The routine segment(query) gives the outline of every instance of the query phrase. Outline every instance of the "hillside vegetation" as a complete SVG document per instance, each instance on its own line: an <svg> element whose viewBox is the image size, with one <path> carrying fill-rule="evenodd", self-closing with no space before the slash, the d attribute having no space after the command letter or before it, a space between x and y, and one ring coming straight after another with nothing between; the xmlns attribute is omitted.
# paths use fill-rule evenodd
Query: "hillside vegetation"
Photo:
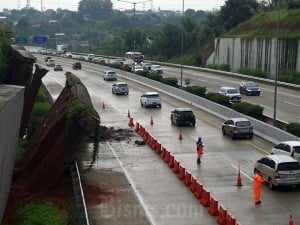
<svg viewBox="0 0 300 225"><path fill-rule="evenodd" d="M236 27L230 30L230 31L223 35L223 37L231 37L252 38L256 38L265 37L269 38L276 37L277 27L277 11L272 11L260 12L256 14L248 20L240 24ZM280 12L280 33L280 38L300 38L300 9L291 9L293 10L282 9Z"/></svg>

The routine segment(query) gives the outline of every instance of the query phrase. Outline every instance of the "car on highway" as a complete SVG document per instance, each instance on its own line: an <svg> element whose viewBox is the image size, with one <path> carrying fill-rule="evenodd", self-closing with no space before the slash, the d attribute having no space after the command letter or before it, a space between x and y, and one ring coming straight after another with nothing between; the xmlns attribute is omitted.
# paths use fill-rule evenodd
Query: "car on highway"
<svg viewBox="0 0 300 225"><path fill-rule="evenodd" d="M55 66L55 62L54 59L48 59L46 65L50 67L54 67Z"/></svg>
<svg viewBox="0 0 300 225"><path fill-rule="evenodd" d="M46 56L44 60L46 63L50 58L51 60L51 56Z"/></svg>
<svg viewBox="0 0 300 225"><path fill-rule="evenodd" d="M298 161L292 157L287 155L267 155L255 162L254 171L255 173L258 169L260 171L263 178L268 184L270 189L272 189L276 186L295 186L300 184L300 165Z"/></svg>
<svg viewBox="0 0 300 225"><path fill-rule="evenodd" d="M54 71L63 71L63 69L62 65L58 64L55 64L54 69Z"/></svg>
<svg viewBox="0 0 300 225"><path fill-rule="evenodd" d="M241 82L239 88L240 93L246 95L252 95L259 96L261 92L261 90L259 86L259 85L252 81L243 81L245 82Z"/></svg>
<svg viewBox="0 0 300 225"><path fill-rule="evenodd" d="M137 72L144 71L142 65L140 64L135 64L134 66L133 64L131 68L132 72Z"/></svg>
<svg viewBox="0 0 300 225"><path fill-rule="evenodd" d="M81 62L76 62L72 64L72 68L76 70L78 70L82 69Z"/></svg>
<svg viewBox="0 0 300 225"><path fill-rule="evenodd" d="M179 126L192 126L194 127L196 123L195 116L193 112L190 108L175 108L175 109L171 111L171 117L170 115L171 121L171 123L176 125Z"/></svg>
<svg viewBox="0 0 300 225"><path fill-rule="evenodd" d="M241 97L240 93L237 89L233 87L228 87L224 86L220 88L219 93L220 94L221 94L228 97L229 98L229 102L232 103L240 102L241 101Z"/></svg>
<svg viewBox="0 0 300 225"><path fill-rule="evenodd" d="M113 80L111 81L115 81L117 80L117 76L115 71L111 70L106 70L108 71L105 71L103 75L103 79L106 81Z"/></svg>
<svg viewBox="0 0 300 225"><path fill-rule="evenodd" d="M285 142L281 142L274 146L271 151L271 154L283 154L288 155L293 157L297 160L300 161L300 141L283 141Z"/></svg>
<svg viewBox="0 0 300 225"><path fill-rule="evenodd" d="M162 105L159 93L155 92L145 92L140 98L140 103L142 107L156 107L161 108L162 106Z"/></svg>
<svg viewBox="0 0 300 225"><path fill-rule="evenodd" d="M250 121L246 118L230 118L222 124L222 134L224 135L228 135L233 139L239 137L246 137L250 139L252 139L254 134L253 133L253 127Z"/></svg>
<svg viewBox="0 0 300 225"><path fill-rule="evenodd" d="M105 63L105 58L103 57L96 57L92 59L92 62L99 63Z"/></svg>
<svg viewBox="0 0 300 225"><path fill-rule="evenodd" d="M146 71L150 71L151 69L151 65L153 64L149 63L143 63L143 70Z"/></svg>
<svg viewBox="0 0 300 225"><path fill-rule="evenodd" d="M129 89L127 83L123 82L118 82L112 85L112 93L117 95L118 94L123 94L128 95L129 91Z"/></svg>
<svg viewBox="0 0 300 225"><path fill-rule="evenodd" d="M151 65L151 67L150 71L153 73L159 74L163 74L163 68L159 65Z"/></svg>

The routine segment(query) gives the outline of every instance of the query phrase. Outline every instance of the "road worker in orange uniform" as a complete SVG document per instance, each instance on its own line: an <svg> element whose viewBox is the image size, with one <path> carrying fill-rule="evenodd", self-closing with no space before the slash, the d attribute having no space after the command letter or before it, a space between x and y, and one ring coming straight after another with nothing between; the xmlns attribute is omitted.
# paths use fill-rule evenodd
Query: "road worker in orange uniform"
<svg viewBox="0 0 300 225"><path fill-rule="evenodd" d="M203 153L203 149L204 145L203 146L202 138L200 137L198 137L198 139L196 143L197 145L197 164L200 164L201 162L201 157Z"/></svg>
<svg viewBox="0 0 300 225"><path fill-rule="evenodd" d="M263 177L262 176L260 171L258 170L257 170L254 176L253 191L255 204L261 204L260 195L261 190L261 186L264 181Z"/></svg>

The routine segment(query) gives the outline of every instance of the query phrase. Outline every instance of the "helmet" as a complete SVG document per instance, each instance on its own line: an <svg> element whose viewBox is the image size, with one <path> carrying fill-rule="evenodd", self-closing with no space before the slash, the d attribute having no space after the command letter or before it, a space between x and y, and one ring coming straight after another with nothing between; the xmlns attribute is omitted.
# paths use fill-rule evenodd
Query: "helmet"
<svg viewBox="0 0 300 225"><path fill-rule="evenodd" d="M201 141L202 139L202 137L200 136L198 136L198 141Z"/></svg>

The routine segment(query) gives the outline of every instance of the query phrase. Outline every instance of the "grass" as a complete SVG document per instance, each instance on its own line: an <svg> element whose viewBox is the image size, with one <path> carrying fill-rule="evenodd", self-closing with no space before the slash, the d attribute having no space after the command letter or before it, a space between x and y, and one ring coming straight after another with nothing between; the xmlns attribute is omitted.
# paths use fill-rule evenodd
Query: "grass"
<svg viewBox="0 0 300 225"><path fill-rule="evenodd" d="M228 37L251 38L271 38L277 36L277 11L269 11L265 12L261 12L256 14L249 20L239 25L231 30L227 33L222 36L224 37ZM282 9L280 12L280 19L279 36L282 38L300 38L300 9L291 9L293 10Z"/></svg>

